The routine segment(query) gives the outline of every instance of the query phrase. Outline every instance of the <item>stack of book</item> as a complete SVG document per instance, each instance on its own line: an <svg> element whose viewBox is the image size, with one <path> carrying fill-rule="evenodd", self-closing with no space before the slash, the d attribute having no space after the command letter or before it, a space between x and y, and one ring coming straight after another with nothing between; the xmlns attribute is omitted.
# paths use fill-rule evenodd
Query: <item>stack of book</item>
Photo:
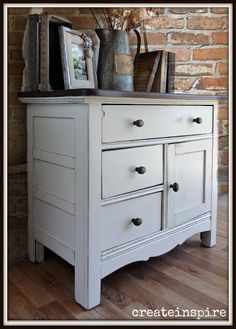
<svg viewBox="0 0 236 329"><path fill-rule="evenodd" d="M134 66L134 91L158 92L160 93L173 92L174 62L175 58L175 54L173 53L162 50L157 51L145 52L140 54Z"/></svg>

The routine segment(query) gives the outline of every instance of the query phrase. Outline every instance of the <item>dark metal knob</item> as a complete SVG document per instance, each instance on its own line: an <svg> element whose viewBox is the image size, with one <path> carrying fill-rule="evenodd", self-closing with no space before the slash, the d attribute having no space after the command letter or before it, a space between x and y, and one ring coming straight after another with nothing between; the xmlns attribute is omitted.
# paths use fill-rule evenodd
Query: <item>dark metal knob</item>
<svg viewBox="0 0 236 329"><path fill-rule="evenodd" d="M139 166L141 167L136 167L136 169L134 170L136 170L138 174L144 174L146 172L146 168L143 166Z"/></svg>
<svg viewBox="0 0 236 329"><path fill-rule="evenodd" d="M176 183L171 184L170 187L171 188L172 188L174 192L177 192L179 189L179 184L175 182Z"/></svg>
<svg viewBox="0 0 236 329"><path fill-rule="evenodd" d="M134 120L133 125L134 125L138 127L142 127L144 125L144 121L140 119L139 119L135 121Z"/></svg>
<svg viewBox="0 0 236 329"><path fill-rule="evenodd" d="M200 124L203 122L203 119L200 117L195 118L197 119L193 119L193 122L197 122L195 123Z"/></svg>
<svg viewBox="0 0 236 329"><path fill-rule="evenodd" d="M140 218L132 218L132 223L136 226L140 226L142 223L142 219Z"/></svg>

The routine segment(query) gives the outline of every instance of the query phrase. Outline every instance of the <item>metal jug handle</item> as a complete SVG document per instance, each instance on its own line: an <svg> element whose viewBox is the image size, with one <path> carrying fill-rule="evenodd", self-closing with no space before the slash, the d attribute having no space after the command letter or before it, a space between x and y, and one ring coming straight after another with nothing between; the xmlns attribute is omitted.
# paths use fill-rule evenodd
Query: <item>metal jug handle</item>
<svg viewBox="0 0 236 329"><path fill-rule="evenodd" d="M136 54L134 60L134 68L137 64L138 65L140 57L141 40L141 36L139 32L139 30L138 32L135 28L133 31L134 31L137 37L137 49Z"/></svg>

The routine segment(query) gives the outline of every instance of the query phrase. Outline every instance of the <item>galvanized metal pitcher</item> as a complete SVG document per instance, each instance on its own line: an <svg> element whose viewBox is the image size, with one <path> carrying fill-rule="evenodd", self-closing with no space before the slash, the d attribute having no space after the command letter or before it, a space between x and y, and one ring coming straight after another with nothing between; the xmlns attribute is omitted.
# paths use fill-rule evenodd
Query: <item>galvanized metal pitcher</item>
<svg viewBox="0 0 236 329"><path fill-rule="evenodd" d="M101 89L105 89L125 91L133 91L133 61L130 52L128 32L120 30L104 29L95 29L96 33L100 39L100 43L98 63L97 73L98 83L98 87Z"/></svg>

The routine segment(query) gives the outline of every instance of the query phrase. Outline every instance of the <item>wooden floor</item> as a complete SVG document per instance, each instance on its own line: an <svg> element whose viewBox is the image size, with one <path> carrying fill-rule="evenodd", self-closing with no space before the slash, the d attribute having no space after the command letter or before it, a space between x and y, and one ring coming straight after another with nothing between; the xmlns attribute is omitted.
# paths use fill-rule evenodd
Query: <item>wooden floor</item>
<svg viewBox="0 0 236 329"><path fill-rule="evenodd" d="M141 320L145 319L156 320L162 320L167 318L146 317L138 318L132 317L132 309L149 309L154 310L163 307L167 309L191 309L198 310L207 308L211 309L228 310L228 223L227 194L219 197L217 245L211 249L200 245L199 233L165 255L150 259L146 262L137 262L126 266L111 274L102 280L102 293L101 304L90 311L86 311L74 301L74 277L73 268L54 254L49 254L44 262L40 264L32 264L28 262L20 263L9 268L8 311L8 320L105 320ZM204 318L210 320L228 319L217 316L217 318ZM194 318L182 318L182 320L194 320ZM178 321L181 318L173 318Z"/></svg>

